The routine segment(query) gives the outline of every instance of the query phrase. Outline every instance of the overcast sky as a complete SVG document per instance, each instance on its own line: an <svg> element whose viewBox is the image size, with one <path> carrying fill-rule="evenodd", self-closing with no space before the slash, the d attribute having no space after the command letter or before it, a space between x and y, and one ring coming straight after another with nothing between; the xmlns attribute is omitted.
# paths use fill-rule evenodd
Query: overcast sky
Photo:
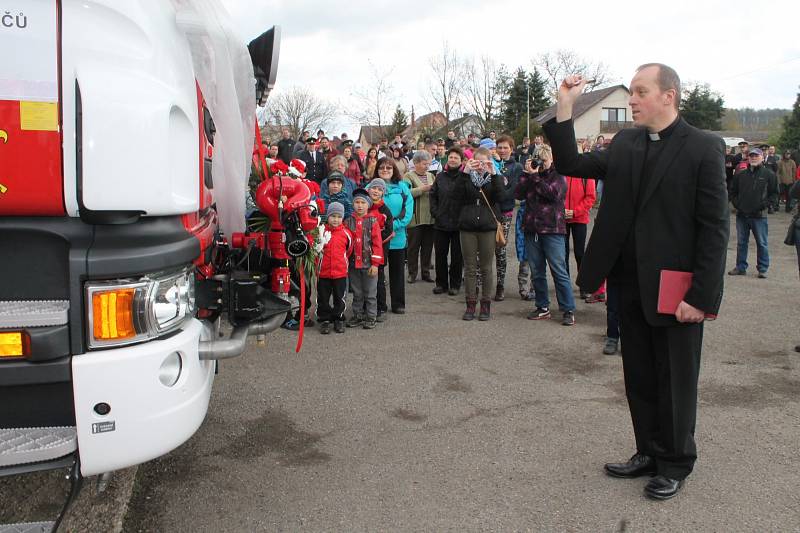
<svg viewBox="0 0 800 533"><path fill-rule="evenodd" d="M429 74L428 58L439 50L445 40L463 56L477 58L486 53L513 70L520 66L529 69L536 54L560 48L568 48L589 59L605 62L620 83L628 84L636 66L646 62L663 62L675 68L684 82L704 82L723 95L726 107L792 108L800 83L800 35L797 30L800 11L795 0L758 2L734 0L673 0L669 2L608 2L579 0L547 2L512 0L377 0L321 1L299 0L221 0L233 16L236 29L247 42L273 25L281 25L282 39L276 92L294 85L310 88L321 97L347 104L355 87L370 83L369 59L391 72L398 101L408 114L413 103L418 116L428 110L424 101ZM345 130L356 136L358 127L344 116L327 131ZM562 16L556 11L562 7L567 10Z"/></svg>

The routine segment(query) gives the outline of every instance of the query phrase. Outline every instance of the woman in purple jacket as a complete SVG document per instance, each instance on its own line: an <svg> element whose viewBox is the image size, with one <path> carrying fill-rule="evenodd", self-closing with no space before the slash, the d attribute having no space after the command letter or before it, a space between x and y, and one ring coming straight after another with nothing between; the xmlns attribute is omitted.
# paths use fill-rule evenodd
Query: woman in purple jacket
<svg viewBox="0 0 800 533"><path fill-rule="evenodd" d="M532 320L549 319L551 314L545 267L549 266L554 279L557 299L562 316L562 325L573 325L575 306L571 282L567 269L565 248L566 228L564 207L566 192L565 178L557 173L552 163L552 152L549 146L540 147L539 154L542 164L535 171L531 166L530 159L525 166L525 171L520 178L516 190L516 199L526 200L526 210L524 219L522 224L525 236L526 253L533 275L536 308L526 317Z"/></svg>

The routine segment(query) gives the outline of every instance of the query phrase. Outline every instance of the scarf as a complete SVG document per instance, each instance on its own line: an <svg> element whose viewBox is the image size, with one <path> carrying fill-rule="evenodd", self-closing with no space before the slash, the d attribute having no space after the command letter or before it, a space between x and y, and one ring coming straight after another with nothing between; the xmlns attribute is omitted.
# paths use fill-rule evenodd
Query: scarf
<svg viewBox="0 0 800 533"><path fill-rule="evenodd" d="M479 189L481 189L487 184L491 181L492 175L487 172L483 173L482 175L473 170L470 170L469 174L473 185Z"/></svg>

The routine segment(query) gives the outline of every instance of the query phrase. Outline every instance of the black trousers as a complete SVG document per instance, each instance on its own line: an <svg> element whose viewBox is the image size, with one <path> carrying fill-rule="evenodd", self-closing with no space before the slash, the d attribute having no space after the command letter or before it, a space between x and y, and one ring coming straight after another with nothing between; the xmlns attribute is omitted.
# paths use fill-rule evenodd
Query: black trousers
<svg viewBox="0 0 800 533"><path fill-rule="evenodd" d="M617 283L607 279L606 288L606 293L607 297L606 301L607 323L607 337L616 339L620 339L620 296L621 290Z"/></svg>
<svg viewBox="0 0 800 533"><path fill-rule="evenodd" d="M407 249L407 255L408 273L410 278L417 279L418 272L426 279L430 277L431 263L431 259L434 242L434 226L429 224L408 228L407 233L408 244Z"/></svg>
<svg viewBox="0 0 800 533"><path fill-rule="evenodd" d="M389 274L389 284L391 308L393 311L405 307L405 249L389 249L386 255Z"/></svg>
<svg viewBox="0 0 800 533"><path fill-rule="evenodd" d="M382 314L387 312L386 286L385 265L380 265L378 268L377 293L377 306L378 314Z"/></svg>
<svg viewBox="0 0 800 533"><path fill-rule="evenodd" d="M621 341L625 386L638 452L655 457L658 473L674 479L683 479L691 473L697 454L694 437L697 405L697 391L703 331L703 324L687 324L670 327L652 327L645 321L638 287L625 285L621 289L620 297L621 319Z"/></svg>
<svg viewBox="0 0 800 533"><path fill-rule="evenodd" d="M435 229L434 243L435 253L435 284L440 287L446 290L450 288L456 289L460 289L462 283L463 263L460 241L460 233L458 230L450 231ZM450 259L448 268L448 251Z"/></svg>
<svg viewBox="0 0 800 533"><path fill-rule="evenodd" d="M566 251L565 255L567 272L569 273L570 240L570 235L572 235L574 256L579 269L584 255L587 232L587 224L575 223L566 223L566 232L567 230L565 241Z"/></svg>
<svg viewBox="0 0 800 533"><path fill-rule="evenodd" d="M346 305L347 285L347 277L334 279L328 278L319 278L317 284L317 294L316 311L317 317L320 322L340 321L344 320L344 313Z"/></svg>

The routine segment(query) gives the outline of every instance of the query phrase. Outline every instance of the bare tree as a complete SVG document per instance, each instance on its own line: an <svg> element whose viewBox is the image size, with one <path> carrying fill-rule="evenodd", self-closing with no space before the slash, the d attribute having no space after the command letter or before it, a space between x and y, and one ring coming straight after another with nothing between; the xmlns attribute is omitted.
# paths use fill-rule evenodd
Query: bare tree
<svg viewBox="0 0 800 533"><path fill-rule="evenodd" d="M473 60L464 61L464 69L465 81L462 100L464 100L466 108L469 112L477 116L483 130L487 131L493 127L493 123L498 119L504 91L502 80L507 77L504 65L498 66L490 56L485 55L480 58L480 62L476 65Z"/></svg>
<svg viewBox="0 0 800 533"><path fill-rule="evenodd" d="M459 104L460 97L463 92L466 78L463 60L459 58L455 50L450 49L448 43L444 41L441 52L429 58L429 64L435 77L429 81L429 98L433 109L441 111L449 123L454 110Z"/></svg>
<svg viewBox="0 0 800 533"><path fill-rule="evenodd" d="M334 120L338 114L337 106L318 97L307 89L294 86L285 91L277 94L272 94L268 100L264 114L267 124L271 123L275 125L288 127L293 138L298 138L301 132L307 130L313 131L324 128Z"/></svg>
<svg viewBox="0 0 800 533"><path fill-rule="evenodd" d="M381 69L368 59L371 82L355 89L351 90L351 97L356 101L356 105L350 107L351 111L346 112L348 116L360 124L376 126L381 130L391 124L396 98L395 91L390 79L394 68Z"/></svg>
<svg viewBox="0 0 800 533"><path fill-rule="evenodd" d="M616 80L606 64L602 62L594 62L578 55L575 51L567 49L557 49L557 50L544 53L537 56L533 63L543 74L547 84L548 94L554 101L558 92L558 88L565 77L574 74L580 74L589 79L594 79L595 81L586 85L585 91L590 91L608 85Z"/></svg>

